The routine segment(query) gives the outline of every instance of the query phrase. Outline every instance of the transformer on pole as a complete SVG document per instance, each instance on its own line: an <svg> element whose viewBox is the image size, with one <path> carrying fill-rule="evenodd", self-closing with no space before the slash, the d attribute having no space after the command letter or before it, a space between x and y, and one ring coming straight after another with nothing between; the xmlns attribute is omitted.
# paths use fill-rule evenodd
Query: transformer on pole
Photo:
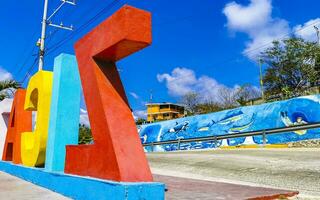
<svg viewBox="0 0 320 200"><path fill-rule="evenodd" d="M48 0L44 0L44 7L42 23L41 37L38 42L39 50L39 65L38 69L39 71L43 69L44 64L45 48L46 31L47 25L57 28L63 29L66 30L73 30L72 24L70 27L68 27L64 26L62 23L59 25L52 23L51 20L65 4L76 5L75 0L71 1L65 0L61 0L61 3L54 11L49 17L47 17L48 13Z"/></svg>

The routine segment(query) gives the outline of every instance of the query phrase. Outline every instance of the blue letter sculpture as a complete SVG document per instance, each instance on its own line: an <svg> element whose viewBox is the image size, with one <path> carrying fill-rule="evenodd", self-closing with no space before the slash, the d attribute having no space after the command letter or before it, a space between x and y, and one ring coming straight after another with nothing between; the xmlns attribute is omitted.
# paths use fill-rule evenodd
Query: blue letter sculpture
<svg viewBox="0 0 320 200"><path fill-rule="evenodd" d="M55 58L53 84L51 104L50 121L47 144L46 158L45 167L46 171L63 171L65 165L66 145L78 144L78 138L80 107L80 102L81 86L78 68L75 56L66 54L62 54Z"/></svg>

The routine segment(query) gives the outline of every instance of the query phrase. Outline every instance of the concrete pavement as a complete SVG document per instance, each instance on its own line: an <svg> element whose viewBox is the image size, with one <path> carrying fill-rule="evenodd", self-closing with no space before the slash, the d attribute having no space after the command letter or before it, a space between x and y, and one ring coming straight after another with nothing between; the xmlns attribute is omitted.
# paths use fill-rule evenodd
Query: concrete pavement
<svg viewBox="0 0 320 200"><path fill-rule="evenodd" d="M157 153L149 153L148 158L152 171L155 174L197 179L230 183L253 186L257 186L283 189L299 191L299 200L304 199L309 199L320 200L320 148L312 149L300 148L302 149L246 149L224 150L194 151L188 151Z"/></svg>
<svg viewBox="0 0 320 200"><path fill-rule="evenodd" d="M0 199L11 200L61 200L65 200L70 199L58 194L44 188L34 185L33 184L15 177L2 172L0 172Z"/></svg>
<svg viewBox="0 0 320 200"><path fill-rule="evenodd" d="M320 200L320 148L317 149L247 149L225 150L195 151L185 151L166 153L152 153L148 154L148 159L153 173L156 181L164 181L168 186L169 190L167 194L168 199L199 199L212 199L213 195L217 195L217 199L227 199L232 192L227 193L223 191L227 184L236 191L242 188L243 195L236 199L248 198L252 195L260 195L259 191L267 194L274 193L278 193L279 191L265 189L275 188L285 190L299 191L300 193L297 199L301 200L305 199ZM53 192L1 172L0 173L0 199L24 199L28 200L39 199L52 199L63 200L67 198ZM256 187L253 194L247 193L246 186Z"/></svg>
<svg viewBox="0 0 320 200"><path fill-rule="evenodd" d="M264 196L263 200L273 199L276 197L287 197L296 196L298 192L264 188L247 186L225 183L206 181L168 176L154 175L155 181L164 182L167 186L168 190L166 193L166 199L171 200L189 200L197 199L206 200L213 200L255 199L259 199ZM0 172L0 199L13 200L40 200L44 199L49 200L67 200L68 198L48 190L2 172Z"/></svg>

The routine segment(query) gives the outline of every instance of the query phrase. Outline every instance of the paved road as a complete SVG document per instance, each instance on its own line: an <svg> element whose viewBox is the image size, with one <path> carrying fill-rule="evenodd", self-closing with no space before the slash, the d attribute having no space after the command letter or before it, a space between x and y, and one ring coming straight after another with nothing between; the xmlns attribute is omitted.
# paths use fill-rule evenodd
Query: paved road
<svg viewBox="0 0 320 200"><path fill-rule="evenodd" d="M320 148L316 149L248 149L226 150L194 151L185 151L170 153L152 153L148 154L148 159L153 173L158 174L216 181L221 181L230 183L243 184L255 186L262 186L273 187L292 190L298 190L301 194L299 199L320 199Z"/></svg>
<svg viewBox="0 0 320 200"><path fill-rule="evenodd" d="M295 197L298 193L294 191L288 191L268 188L247 186L234 184L217 182L209 181L198 180L185 178L181 178L170 176L166 176L154 175L154 180L165 183L168 190L166 193L166 200L193 200L197 199L206 200L245 200L249 199L254 200L260 199L267 200L273 200L276 198L280 198L284 199L288 197Z"/></svg>
<svg viewBox="0 0 320 200"><path fill-rule="evenodd" d="M0 172L0 199L3 200L67 200L68 198L58 194L51 191L35 185L2 172Z"/></svg>

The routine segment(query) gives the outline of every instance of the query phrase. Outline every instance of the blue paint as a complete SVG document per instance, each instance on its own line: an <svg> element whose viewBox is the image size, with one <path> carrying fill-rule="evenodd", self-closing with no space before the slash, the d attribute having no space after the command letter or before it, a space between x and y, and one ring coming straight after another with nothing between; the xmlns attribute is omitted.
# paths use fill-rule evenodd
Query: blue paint
<svg viewBox="0 0 320 200"><path fill-rule="evenodd" d="M141 200L139 199L148 200L164 200L164 194L165 184L153 182L151 183L130 183L107 181L99 179L95 179L86 177L82 177L59 173L47 172L38 168L30 168L18 165L14 165L8 162L0 161L0 170L28 181L56 192L73 199L80 200Z"/></svg>
<svg viewBox="0 0 320 200"><path fill-rule="evenodd" d="M287 100L263 104L259 105L242 107L234 109L213 113L188 117L140 126L138 127L140 136L142 143L149 143L159 141L175 140L179 138L193 138L244 132L283 127L299 124L303 124L320 122L320 95L311 95ZM263 144L262 136L256 136L254 137L229 139L224 141L218 141L217 145L212 142L204 142L184 143L180 145L181 150L195 149L212 148L218 147L222 145L234 146L244 144ZM267 144L276 144L302 140L315 139L320 138L320 129L314 129L312 130L291 132L267 136ZM153 151L173 151L178 149L177 144L168 145L155 146ZM145 147L145 151L151 151L151 147Z"/></svg>
<svg viewBox="0 0 320 200"><path fill-rule="evenodd" d="M79 126L80 106L81 84L77 64L75 56L66 54L62 54L55 58L53 84L50 115L50 121L47 144L46 158L45 169L48 171L63 171L65 165L66 145L78 144L78 134Z"/></svg>

